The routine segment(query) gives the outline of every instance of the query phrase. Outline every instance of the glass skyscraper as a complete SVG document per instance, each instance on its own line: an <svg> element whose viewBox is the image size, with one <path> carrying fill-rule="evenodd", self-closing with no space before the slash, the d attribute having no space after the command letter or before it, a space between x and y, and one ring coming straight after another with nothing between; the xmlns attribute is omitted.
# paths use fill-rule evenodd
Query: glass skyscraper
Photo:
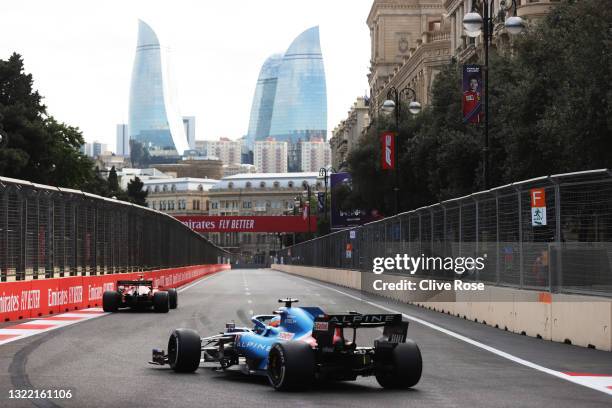
<svg viewBox="0 0 612 408"><path fill-rule="evenodd" d="M289 158L288 163L290 171L299 171L300 163L299 141L310 141L314 137L326 140L327 118L327 102L325 73L322 54L320 46L319 27L315 26L301 33L292 43L284 55L279 69L270 130L270 136L280 141L287 141L289 145Z"/></svg>
<svg viewBox="0 0 612 408"><path fill-rule="evenodd" d="M169 77L169 70L167 56L167 50L161 46L157 36L150 26L139 19L138 39L131 80L129 116L129 122L128 127L130 139L142 143L152 157L168 158L182 155L185 150L189 149L185 135L182 119L173 103L174 95Z"/></svg>
<svg viewBox="0 0 612 408"><path fill-rule="evenodd" d="M274 102L276 93L278 70L283 58L282 54L274 54L267 59L261 67L252 103L249 125L246 142L246 144L251 151L254 149L254 142L257 140L265 140L270 134L270 129Z"/></svg>

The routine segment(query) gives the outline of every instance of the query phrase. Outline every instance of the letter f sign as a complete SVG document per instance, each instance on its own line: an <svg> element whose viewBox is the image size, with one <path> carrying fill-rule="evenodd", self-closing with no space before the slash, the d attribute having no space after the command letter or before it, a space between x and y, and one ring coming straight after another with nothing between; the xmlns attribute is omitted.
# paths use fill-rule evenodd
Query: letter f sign
<svg viewBox="0 0 612 408"><path fill-rule="evenodd" d="M383 170L393 170L395 167L395 134L391 132L383 132L380 137L381 141L381 166Z"/></svg>

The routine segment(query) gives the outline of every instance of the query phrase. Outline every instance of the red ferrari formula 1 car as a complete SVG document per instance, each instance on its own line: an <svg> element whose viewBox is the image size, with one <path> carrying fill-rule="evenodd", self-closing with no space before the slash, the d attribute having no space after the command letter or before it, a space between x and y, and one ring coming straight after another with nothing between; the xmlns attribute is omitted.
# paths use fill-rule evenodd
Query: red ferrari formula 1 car
<svg viewBox="0 0 612 408"><path fill-rule="evenodd" d="M176 309L178 305L178 294L175 288L163 289L154 286L152 280L146 280L142 277L138 280L121 280L117 281L117 291L105 291L103 295L103 310L106 312L117 312L120 308L147 309L153 308L155 312L162 313L166 313L171 309Z"/></svg>

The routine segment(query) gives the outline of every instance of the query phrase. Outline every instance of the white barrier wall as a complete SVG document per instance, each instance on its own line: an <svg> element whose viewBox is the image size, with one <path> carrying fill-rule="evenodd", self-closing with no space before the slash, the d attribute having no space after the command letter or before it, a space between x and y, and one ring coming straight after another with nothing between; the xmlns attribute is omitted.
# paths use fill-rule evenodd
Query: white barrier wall
<svg viewBox="0 0 612 408"><path fill-rule="evenodd" d="M571 342L571 344L603 350L612 351L612 300L589 296L550 293L487 285L482 293L470 292L453 293L444 292L424 297L422 292L395 291L379 292L372 291L369 279L381 279L386 282L398 282L401 278L419 282L418 278L393 275L377 275L369 274L365 277L363 289L367 292L385 296L406 303L418 305L430 309L479 322L516 333L558 342ZM273 264L272 269L319 280L354 289L362 290L362 273L354 270L321 268L292 265Z"/></svg>

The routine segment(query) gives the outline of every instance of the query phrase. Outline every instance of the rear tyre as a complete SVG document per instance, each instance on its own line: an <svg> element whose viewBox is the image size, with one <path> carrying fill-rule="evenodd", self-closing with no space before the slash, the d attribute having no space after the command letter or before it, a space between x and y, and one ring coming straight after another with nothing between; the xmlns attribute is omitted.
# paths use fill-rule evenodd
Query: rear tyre
<svg viewBox="0 0 612 408"><path fill-rule="evenodd" d="M176 289L172 288L168 290L169 302L169 308L172 309L176 309L178 306L178 293Z"/></svg>
<svg viewBox="0 0 612 408"><path fill-rule="evenodd" d="M113 313L118 311L121 300L121 295L116 291L105 291L103 294L103 308L104 312L108 312Z"/></svg>
<svg viewBox="0 0 612 408"><path fill-rule="evenodd" d="M193 330L180 328L173 331L169 339L168 346L168 358L171 368L176 372L188 373L196 371L199 367L201 356L201 340L199 334Z"/></svg>
<svg viewBox="0 0 612 408"><path fill-rule="evenodd" d="M162 291L154 293L153 302L154 311L158 313L167 313L169 310L169 297L168 292Z"/></svg>
<svg viewBox="0 0 612 408"><path fill-rule="evenodd" d="M314 352L310 346L306 343L294 341L290 341L282 343L275 343L269 352L267 373L271 385L277 390L282 391L304 389L309 387L314 383L315 369L315 357Z"/></svg>
<svg viewBox="0 0 612 408"><path fill-rule="evenodd" d="M375 372L376 379L381 386L385 388L403 389L412 387L418 383L421 377L422 371L422 359L420 351L416 343L412 340L408 339L405 343L398 344L391 353L388 361L379 362Z"/></svg>

